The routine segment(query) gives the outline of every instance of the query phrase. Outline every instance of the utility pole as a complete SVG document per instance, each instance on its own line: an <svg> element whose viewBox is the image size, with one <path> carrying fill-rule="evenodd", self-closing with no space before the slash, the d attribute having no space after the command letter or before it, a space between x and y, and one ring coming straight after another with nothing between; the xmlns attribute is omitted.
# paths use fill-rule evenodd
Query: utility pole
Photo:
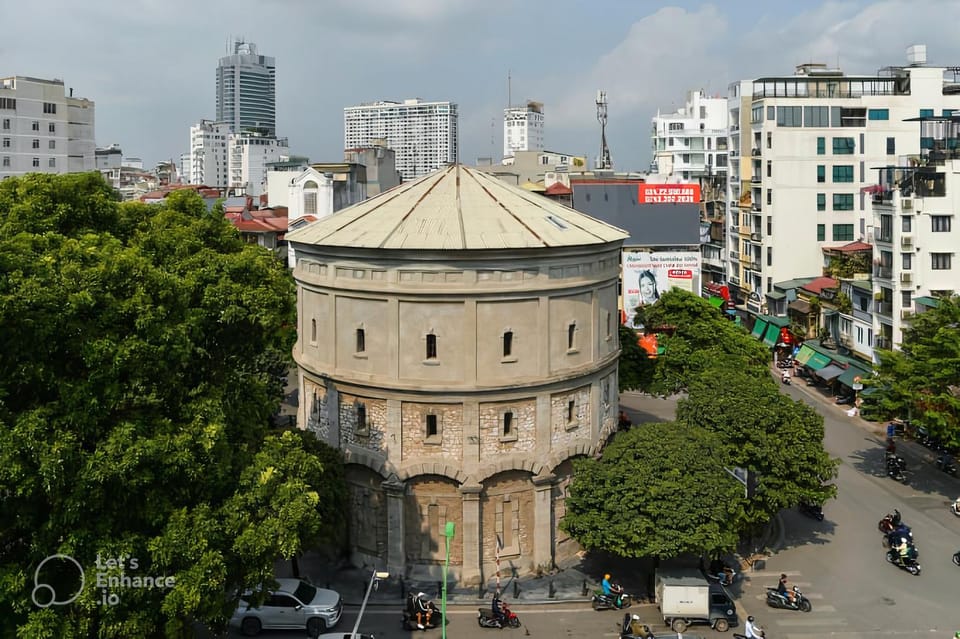
<svg viewBox="0 0 960 639"><path fill-rule="evenodd" d="M601 140L600 153L597 163L597 169L612 169L612 162L605 134L605 129L607 122L607 104L606 92L603 90L598 90L596 99L597 115L597 119L601 126Z"/></svg>

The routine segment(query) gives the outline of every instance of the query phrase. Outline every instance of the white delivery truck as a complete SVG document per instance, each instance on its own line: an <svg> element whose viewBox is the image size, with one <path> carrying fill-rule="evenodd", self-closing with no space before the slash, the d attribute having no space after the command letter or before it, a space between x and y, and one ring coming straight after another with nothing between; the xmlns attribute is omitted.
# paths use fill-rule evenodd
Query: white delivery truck
<svg viewBox="0 0 960 639"><path fill-rule="evenodd" d="M736 609L732 598L722 585L710 582L696 569L667 569L656 571L656 590L658 606L665 623L678 633L683 633L691 624L708 624L715 630L723 632L738 624Z"/></svg>

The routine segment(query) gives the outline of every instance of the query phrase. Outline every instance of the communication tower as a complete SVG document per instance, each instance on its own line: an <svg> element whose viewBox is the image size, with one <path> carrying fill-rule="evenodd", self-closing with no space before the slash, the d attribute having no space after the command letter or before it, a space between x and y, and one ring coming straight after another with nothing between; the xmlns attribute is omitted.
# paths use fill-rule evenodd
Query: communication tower
<svg viewBox="0 0 960 639"><path fill-rule="evenodd" d="M605 134L605 129L607 121L607 103L606 92L598 89L596 101L597 113L597 118L601 126L601 139L600 154L597 161L597 169L612 169L612 162Z"/></svg>

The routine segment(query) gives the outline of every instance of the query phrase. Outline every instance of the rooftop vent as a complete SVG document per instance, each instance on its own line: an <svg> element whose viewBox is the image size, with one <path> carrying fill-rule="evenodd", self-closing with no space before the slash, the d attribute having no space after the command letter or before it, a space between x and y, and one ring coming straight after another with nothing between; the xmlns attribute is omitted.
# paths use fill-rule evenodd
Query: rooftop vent
<svg viewBox="0 0 960 639"><path fill-rule="evenodd" d="M560 219L553 215L547 215L545 219L561 230L567 230L568 228L566 224Z"/></svg>

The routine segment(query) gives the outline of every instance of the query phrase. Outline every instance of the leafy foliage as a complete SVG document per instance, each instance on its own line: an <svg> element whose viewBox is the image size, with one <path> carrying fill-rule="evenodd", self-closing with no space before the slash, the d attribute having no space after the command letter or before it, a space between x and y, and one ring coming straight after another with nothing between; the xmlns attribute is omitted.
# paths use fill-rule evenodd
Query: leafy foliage
<svg viewBox="0 0 960 639"><path fill-rule="evenodd" d="M960 296L941 297L937 307L915 315L904 329L900 351L878 351L880 362L877 378L865 381L877 391L864 397L868 408L875 408L886 417L911 417L916 423L921 424L942 441L960 447L960 327Z"/></svg>
<svg viewBox="0 0 960 639"><path fill-rule="evenodd" d="M269 421L280 401L281 378L294 338L295 295L291 275L268 252L242 242L233 228L193 193L173 192L162 205L120 204L98 174L61 176L33 175L0 182L0 318L5 328L0 337L0 614L23 637L122 637L187 636L192 619L223 624L237 589L266 579L277 557L291 557L313 538L335 536L343 521L335 508L343 503L342 460L295 433L270 432ZM93 578L96 557L138 557L141 575L173 575L177 584L170 590L123 589L117 606L102 605L100 590L89 586L70 607L39 610L30 601L33 571L43 558L60 551L76 558Z"/></svg>
<svg viewBox="0 0 960 639"><path fill-rule="evenodd" d="M655 361L648 357L648 353L639 345L637 332L631 327L621 324L619 328L620 351L619 368L619 388L620 392L635 390L649 386L652 380L652 376L655 369Z"/></svg>
<svg viewBox="0 0 960 639"><path fill-rule="evenodd" d="M619 434L599 459L580 459L575 462L575 472L566 502L567 513L560 526L588 549L601 549L626 557L649 557L668 558L691 552L719 553L731 550L737 543L737 532L727 524L738 517L741 506L743 487L723 471L725 449L719 438L704 429L679 423L659 423L644 425Z"/></svg>
<svg viewBox="0 0 960 639"><path fill-rule="evenodd" d="M813 409L780 393L767 368L768 350L702 299L684 291L670 290L654 305L640 309L642 324L660 333L665 352L655 359L644 359L642 368L630 357L626 379L639 380L639 389L661 395L684 391L688 395L679 401L675 423L644 424L617 435L600 458L577 461L562 527L585 547L630 557L651 556L665 559L687 553L714 555L733 548L742 533L752 532L784 508L805 502L822 503L836 491L828 482L837 475L837 463L823 450L824 421ZM755 496L747 500L743 487L724 470L736 466L754 471L759 480Z"/></svg>

